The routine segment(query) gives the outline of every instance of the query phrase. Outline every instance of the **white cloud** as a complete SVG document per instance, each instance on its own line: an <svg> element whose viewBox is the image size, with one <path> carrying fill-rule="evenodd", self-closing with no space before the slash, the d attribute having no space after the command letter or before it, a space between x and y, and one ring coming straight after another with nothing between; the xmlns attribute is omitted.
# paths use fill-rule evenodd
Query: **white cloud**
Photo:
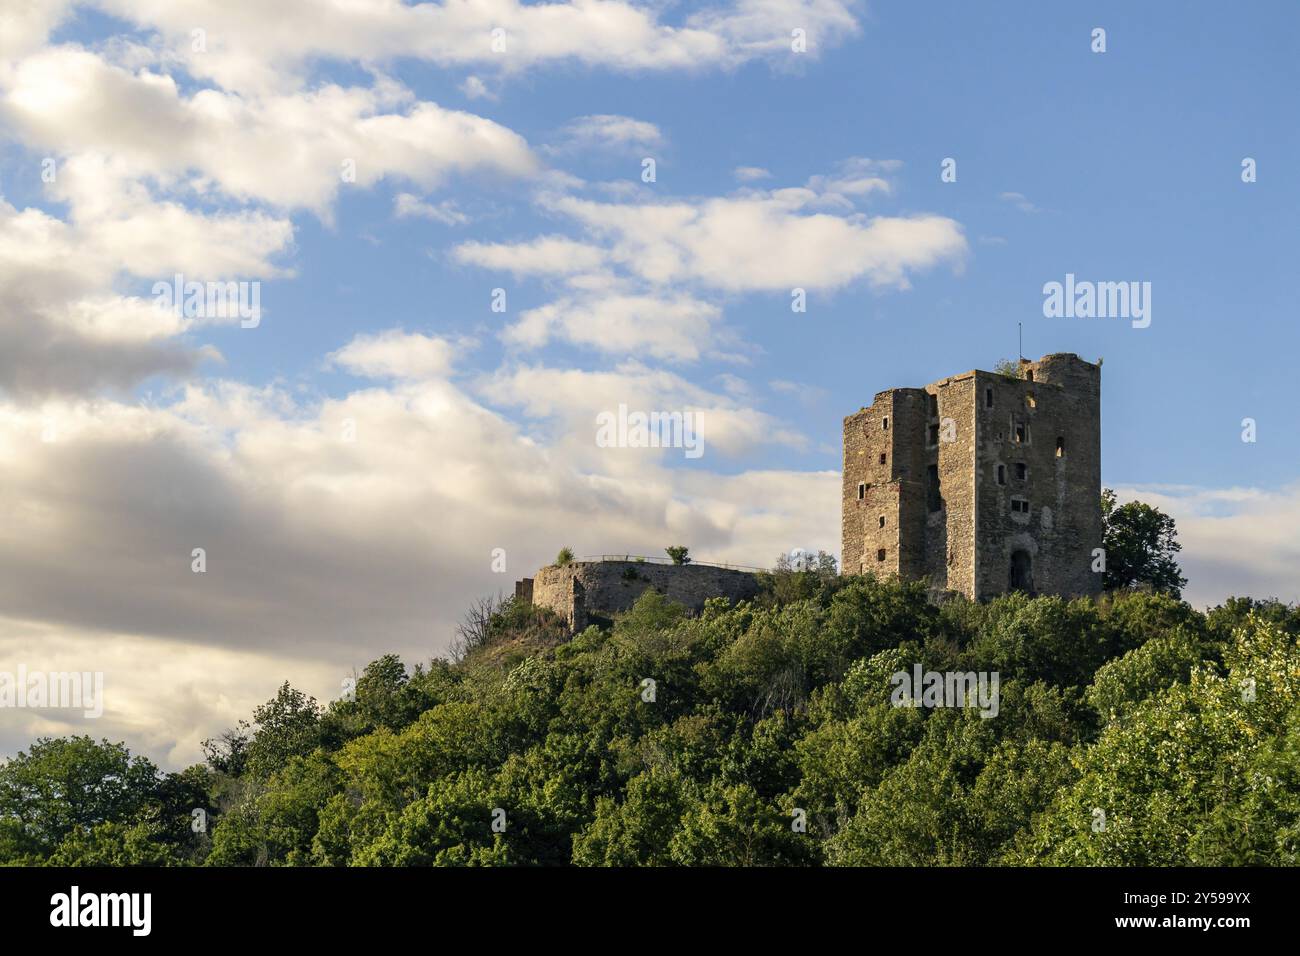
<svg viewBox="0 0 1300 956"><path fill-rule="evenodd" d="M477 172L526 177L540 168L524 140L512 131L479 116L419 101L401 85L381 78L372 88L346 88L328 84L312 91L248 97L207 88L185 97L172 76L115 66L98 55L76 47L59 47L38 53L16 65L3 99L3 113L23 140L36 147L68 153L94 152L122 158L138 176L155 176L202 191L214 187L232 198L288 208L308 208L327 219L330 205L347 182L365 188L390 175L431 189L450 175Z"/></svg>
<svg viewBox="0 0 1300 956"><path fill-rule="evenodd" d="M7 320L0 324L0 389L27 394L128 387L153 374L187 375L203 357L218 357L213 349L188 347L173 341L197 322L157 308L153 301L115 289L122 279L171 282L176 272L203 282L238 276L274 276L283 274L274 261L292 242L293 227L286 221L255 213L212 214L190 211L175 203L155 203L141 188L127 183L100 157L80 157L65 164L59 173L54 195L69 203L71 213L68 222L36 209L19 210L0 199L0 308Z"/></svg>
<svg viewBox="0 0 1300 956"><path fill-rule="evenodd" d="M495 100L499 98L488 87L480 77L470 75L458 87L465 96L471 100L480 99Z"/></svg>
<svg viewBox="0 0 1300 956"><path fill-rule="evenodd" d="M771 173L764 168L752 166L741 166L734 169L733 173L736 179L742 182L752 182L767 178L771 178Z"/></svg>
<svg viewBox="0 0 1300 956"><path fill-rule="evenodd" d="M571 343L622 356L639 355L682 361L694 361L718 344L719 333L715 326L721 314L720 307L684 295L666 296L601 292L596 294L564 298L522 313L518 321L508 327L502 338L509 344L530 348L540 348L556 336Z"/></svg>
<svg viewBox="0 0 1300 956"><path fill-rule="evenodd" d="M509 74L544 64L565 62L626 71L727 69L761 56L786 65L813 55L859 32L851 0L740 0L703 7L676 24L664 22L656 5L615 0L578 0L534 5L516 0L461 0L443 3L397 3L392 0L352 0L348 3L323 4L309 0L281 0L270 6L259 0L95 0L100 7L141 27L159 31L169 54L182 60L190 74L210 79L229 90L266 90L299 87L313 60L332 59L369 63L411 56L446 66L474 67ZM807 32L807 54L791 53L791 32L797 28ZM203 52L194 52L192 32L198 24L206 31ZM493 49L493 30L503 30L504 49Z"/></svg>
<svg viewBox="0 0 1300 956"><path fill-rule="evenodd" d="M771 441L799 442L770 417L664 373L634 365L603 375L537 368L503 371L483 384L485 393L552 425L552 438L543 441L442 378L447 350L426 337L394 333L355 341L338 353L366 373L421 376L311 404L280 390L220 382L190 387L170 406L152 407L101 400L51 400L36 404L0 403L0 501L19 503L0 525L0 652L35 669L102 669L110 672L109 727L168 760L193 760L198 740L218 732L286 678L319 694L369 660L390 649L413 661L441 652L472 595L505 591L568 543L583 552L658 552L666 543L687 542L698 557L764 565L794 541L834 546L839 485L833 475L765 472L722 475L709 468L668 468L665 450L595 448L592 404L622 398L646 408L690 404L704 411L705 462ZM17 732L64 731L32 713ZM491 572L491 551L506 548L509 574ZM191 571L193 548L206 551L206 573ZM404 365L402 349L424 355Z"/></svg>
<svg viewBox="0 0 1300 956"><path fill-rule="evenodd" d="M510 274L563 280L571 292L523 313L502 335L510 345L538 349L555 338L609 353L690 362L706 354L729 359L737 337L722 327L720 303L708 299L722 293L783 292L796 288L835 290L863 278L872 285L908 289L911 274L945 263L959 268L968 249L960 224L943 216L869 217L856 211L856 202L891 189L887 177L899 164L854 158L840 165L833 175L812 177L805 187L767 191L748 189L729 197L655 201L636 193L623 201L600 202L565 193L543 192L537 201L544 212L567 219L577 227L578 236L549 235L519 242L468 241L453 248L455 261Z"/></svg>
<svg viewBox="0 0 1300 956"><path fill-rule="evenodd" d="M447 340L398 330L390 330L376 334L356 336L349 344L329 356L330 363L346 369L356 374L372 378L421 379L444 377L450 370L455 349Z"/></svg>
<svg viewBox="0 0 1300 956"><path fill-rule="evenodd" d="M6 60L19 57L39 48L45 44L49 34L69 13L73 0L7 0L0 8L0 74L2 74Z"/></svg>
<svg viewBox="0 0 1300 956"><path fill-rule="evenodd" d="M606 151L620 153L651 151L660 148L664 141L663 133L655 124L625 116L608 114L598 114L576 118L559 131L557 142L548 147L552 153L589 153L593 151Z"/></svg>
<svg viewBox="0 0 1300 956"><path fill-rule="evenodd" d="M340 696L342 680L359 672L368 662L363 651L329 661L306 659L268 651L239 650L116 632L104 633L58 625L0 617L0 656L8 670L24 663L29 671L103 673L104 714L89 720L80 709L7 709L0 730L0 753L11 754L28 748L37 737L86 734L126 742L134 753L146 753L167 767L177 769L202 760L201 740L216 736L271 697L285 678L322 701Z"/></svg>
<svg viewBox="0 0 1300 956"><path fill-rule="evenodd" d="M508 272L518 275L565 275L598 269L604 264L606 253L597 246L580 242L561 236L545 236L521 243L489 243L470 241L457 245L453 251L453 257L460 262Z"/></svg>
<svg viewBox="0 0 1300 956"><path fill-rule="evenodd" d="M645 449L599 449L595 444L595 421L600 412L615 411L620 404L646 411L692 411L698 414L706 450L703 461L712 462L715 456L742 457L768 446L807 447L806 437L769 415L739 402L731 395L709 391L667 370L629 359L608 370L596 371L523 365L503 368L477 382L477 392L494 405L519 409L526 417L552 423L551 440L563 449L568 460L607 472L616 470L633 474L646 466Z"/></svg>
<svg viewBox="0 0 1300 956"><path fill-rule="evenodd" d="M424 201L409 193L400 193L395 197L394 212L398 218L425 218L447 225L461 225L469 222L469 217L458 210L455 200L445 200L435 204Z"/></svg>
<svg viewBox="0 0 1300 956"><path fill-rule="evenodd" d="M1138 499L1174 517L1182 550L1177 557L1189 582L1183 596L1196 607L1214 606L1231 596L1276 597L1289 602L1300 602L1300 586L1294 570L1300 562L1300 547L1293 530L1300 525L1300 485L1271 489L1235 487L1217 489L1185 486L1139 485L1115 488L1121 502Z"/></svg>
<svg viewBox="0 0 1300 956"><path fill-rule="evenodd" d="M551 211L570 217L610 248L609 257L642 280L654 283L695 282L724 291L785 290L796 287L836 289L863 277L873 285L908 288L909 274L946 262L959 264L968 249L960 224L938 214L872 218L803 211L816 197L788 190L765 194L682 202L627 204L601 203L569 196L553 197L545 203Z"/></svg>
<svg viewBox="0 0 1300 956"><path fill-rule="evenodd" d="M1042 210L1033 203L1024 195L1018 192L1002 192L999 197L1002 201L1012 204L1020 211L1029 214L1041 212Z"/></svg>

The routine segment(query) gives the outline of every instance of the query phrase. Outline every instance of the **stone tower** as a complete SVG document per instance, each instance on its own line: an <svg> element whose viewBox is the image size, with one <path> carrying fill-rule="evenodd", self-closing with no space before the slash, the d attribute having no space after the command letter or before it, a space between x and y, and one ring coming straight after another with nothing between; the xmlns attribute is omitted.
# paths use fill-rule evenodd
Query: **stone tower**
<svg viewBox="0 0 1300 956"><path fill-rule="evenodd" d="M1103 576L1093 571L1093 550L1102 547L1100 496L1100 368L1071 353L1054 353L1035 361L1020 359L1020 378L977 370L946 378L921 388L898 388L877 393L872 405L844 419L842 570L848 574L869 573L927 580L932 587L958 592L978 601L1011 590L1072 596L1100 594Z"/></svg>

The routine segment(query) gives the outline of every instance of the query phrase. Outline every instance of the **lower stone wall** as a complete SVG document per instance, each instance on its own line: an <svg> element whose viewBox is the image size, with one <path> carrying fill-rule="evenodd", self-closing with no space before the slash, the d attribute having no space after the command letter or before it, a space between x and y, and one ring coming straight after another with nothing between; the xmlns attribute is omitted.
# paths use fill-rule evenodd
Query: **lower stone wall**
<svg viewBox="0 0 1300 956"><path fill-rule="evenodd" d="M530 592L533 605L551 609L564 618L573 631L580 631L592 623L603 623L628 610L646 590L653 588L671 600L684 605L697 614L709 598L726 597L734 603L757 596L760 581L755 573L694 564L670 565L631 561L600 561L545 567L516 586L517 596Z"/></svg>

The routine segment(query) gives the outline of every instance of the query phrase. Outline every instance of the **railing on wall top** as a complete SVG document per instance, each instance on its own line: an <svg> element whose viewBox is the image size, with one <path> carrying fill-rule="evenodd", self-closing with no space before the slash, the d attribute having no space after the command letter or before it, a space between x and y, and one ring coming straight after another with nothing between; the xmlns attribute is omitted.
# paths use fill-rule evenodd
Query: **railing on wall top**
<svg viewBox="0 0 1300 956"><path fill-rule="evenodd" d="M616 561L670 565L674 563L670 558L666 557L615 554L604 554L578 557L573 561ZM771 569L758 567L735 564L700 561L691 558L689 564L723 569L756 572L766 572Z"/></svg>

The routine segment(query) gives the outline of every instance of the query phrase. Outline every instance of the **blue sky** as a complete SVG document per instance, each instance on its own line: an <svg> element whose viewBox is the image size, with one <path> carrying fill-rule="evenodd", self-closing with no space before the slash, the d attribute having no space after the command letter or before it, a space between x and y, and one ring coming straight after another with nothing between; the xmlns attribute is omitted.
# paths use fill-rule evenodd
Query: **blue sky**
<svg viewBox="0 0 1300 956"><path fill-rule="evenodd" d="M837 550L840 420L887 387L919 385L1014 355L1020 322L1028 357L1064 350L1103 360L1103 481L1178 516L1194 603L1246 592L1294 599L1300 439L1294 405L1297 104L1294 4L840 2L825 0L652 6L561 4L562 29L529 18L535 4L472 2L446 20L440 5L358 5L358 21L308 0L286 0L275 16L252 0L54 0L10 16L0 48L0 289L10 363L0 359L11 498L27 505L0 555L13 583L0 593L0 647L11 655L58 644L63 663L105 643L162 662L191 721L180 732L151 727L155 747L176 755L291 671L313 688L390 647L415 656L440 650L468 597L510 586L486 564L493 546L511 553L511 581L570 543L580 552L647 551L683 540L703 556L761 565L792 546ZM712 409L705 456L605 454L592 447L591 413L623 401ZM259 280L265 317L255 330L216 320L153 329L141 318L153 284L179 270L199 280ZM1152 283L1152 321L1044 318L1042 286L1065 278ZM183 557L202 538L244 569L195 581ZM356 159L361 181L339 182L339 157ZM488 51L491 25L505 24L507 52ZM790 311L791 286L807 288L808 312ZM338 443L342 420L359 422L360 441ZM808 30L808 53L789 50L794 27ZM58 182L42 182L42 158L58 160ZM495 287L507 289L507 313L488 308ZM1257 161L1258 182L1241 182L1242 158ZM687 231L653 224L670 213L692 223ZM93 310L123 317L87 332ZM956 159L957 182L941 182L940 162ZM53 422L60 441L25 444ZM1258 421L1258 441L1240 440L1245 417ZM656 182L640 181L644 158L656 160ZM206 29L207 50L192 49L193 26ZM1106 53L1090 50L1096 27L1106 30ZM218 693L193 675L220 673Z"/></svg>
<svg viewBox="0 0 1300 956"><path fill-rule="evenodd" d="M1289 408L1295 313L1291 282L1298 186L1286 169L1300 147L1295 111L1300 72L1290 41L1299 15L1290 3L1260 4L1247 16L1196 16L1194 4L1091 4L1071 10L1027 2L988 8L966 3L875 3L863 12L863 34L807 62L752 62L727 73L630 75L568 64L502 83L498 102L473 103L457 90L458 73L400 60L390 68L421 98L474 110L542 144L578 115L620 114L654 123L665 134L654 192L669 197L718 196L736 189L732 169L751 164L771 171L770 185L797 185L851 156L902 160L895 194L871 206L873 214L939 213L961 223L971 247L959 274L943 267L917 277L909 290L873 290L864 283L812 295L808 314L793 316L781 292L727 298L726 318L756 350L748 368L703 360L689 370L696 382L737 371L751 381L792 380L822 389L815 401L791 403L782 393L764 395L764 406L815 439L809 450L771 448L761 460L784 467L837 467L839 419L887 387L922 383L1015 353L1018 322L1023 322L1026 354L1067 351L1105 360L1104 480L1120 484L1280 484L1294 481L1300 429ZM522 239L557 228L529 207L526 191L500 183L459 182L446 191L484 216L466 227L391 217L396 183L342 196L330 226L309 215L298 218L293 280L269 283L263 297L272 318L257 339L226 328L208 336L245 381L303 380L334 395L352 386L348 376L322 374L321 359L361 330L391 328L483 337L475 363L492 368L503 354L490 340L502 317L488 311L489 289L505 282L516 310L547 301L543 282L517 283L446 260L449 246L465 239ZM1140 331L1119 320L1045 319L1041 285L1068 272L1083 278L1153 282L1153 324ZM557 166L592 180L637 179L640 154L566 155ZM122 24L89 13L55 36L89 42ZM591 356L554 346L539 355L596 366ZM1261 424L1258 443L1242 444L1240 420L1250 415ZM1239 164L1246 155L1260 163L1259 182L1242 184ZM339 82L351 69L318 63L317 80ZM957 159L958 182L940 183L939 161ZM1090 31L1107 29L1107 53L1090 52Z"/></svg>

